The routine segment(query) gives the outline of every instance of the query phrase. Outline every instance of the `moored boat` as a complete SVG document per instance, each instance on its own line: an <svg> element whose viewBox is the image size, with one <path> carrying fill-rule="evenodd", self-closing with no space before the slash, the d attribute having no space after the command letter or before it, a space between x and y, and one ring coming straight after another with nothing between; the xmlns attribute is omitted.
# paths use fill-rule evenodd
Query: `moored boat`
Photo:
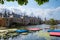
<svg viewBox="0 0 60 40"><path fill-rule="evenodd" d="M40 28L27 28L27 30L34 31L38 31L43 29Z"/></svg>
<svg viewBox="0 0 60 40"><path fill-rule="evenodd" d="M20 33L27 32L29 31L27 30L16 30L16 32Z"/></svg>
<svg viewBox="0 0 60 40"><path fill-rule="evenodd" d="M50 32L50 34L49 32L50 36L59 36L60 38L60 32Z"/></svg>
<svg viewBox="0 0 60 40"><path fill-rule="evenodd" d="M60 30L48 30L48 32L60 32Z"/></svg>

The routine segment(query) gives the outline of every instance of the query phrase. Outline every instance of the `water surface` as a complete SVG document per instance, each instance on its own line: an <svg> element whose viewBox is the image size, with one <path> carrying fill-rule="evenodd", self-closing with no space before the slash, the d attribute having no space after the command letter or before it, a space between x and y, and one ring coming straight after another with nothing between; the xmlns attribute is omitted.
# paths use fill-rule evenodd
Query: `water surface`
<svg viewBox="0 0 60 40"><path fill-rule="evenodd" d="M2 38L0 39L3 40L60 40L60 37L57 37L49 36L49 33L46 31L50 29L44 29L46 27L50 27L50 25L43 24L41 25L37 25L31 26L27 26L27 28L32 27L33 28L37 27L35 28L42 28L43 30L38 31L29 33L26 35L20 34L17 36L12 37L14 36L12 36L6 39ZM60 27L60 23L59 25L55 25L55 26ZM7 37L8 37L8 36L7 35Z"/></svg>

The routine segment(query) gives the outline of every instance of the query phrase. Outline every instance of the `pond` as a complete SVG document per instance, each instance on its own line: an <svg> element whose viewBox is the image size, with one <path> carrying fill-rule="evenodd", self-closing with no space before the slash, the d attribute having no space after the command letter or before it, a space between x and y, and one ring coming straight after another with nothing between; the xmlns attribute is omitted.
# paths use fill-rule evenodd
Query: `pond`
<svg viewBox="0 0 60 40"><path fill-rule="evenodd" d="M5 38L1 37L0 40L60 40L60 37L58 37L50 36L48 32L46 31L50 29L43 29L46 27L50 27L50 25L43 24L41 25L36 25L30 26L26 26L27 28L31 27L32 28L36 27L37 28L42 28L43 30L33 32L29 32L26 34L18 33L14 32L16 33L8 33L10 34L10 38L7 34L6 36L8 37ZM59 25L55 25L55 26L60 27L60 23ZM11 36L14 35L16 36ZM60 28L59 27L59 29L60 29Z"/></svg>

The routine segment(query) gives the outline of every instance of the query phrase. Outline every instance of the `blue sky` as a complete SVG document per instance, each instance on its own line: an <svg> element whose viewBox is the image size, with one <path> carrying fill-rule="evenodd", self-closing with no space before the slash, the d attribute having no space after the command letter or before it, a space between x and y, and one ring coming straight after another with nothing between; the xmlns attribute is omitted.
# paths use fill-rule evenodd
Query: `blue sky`
<svg viewBox="0 0 60 40"><path fill-rule="evenodd" d="M26 5L22 5L24 6L18 5L18 3L16 1L12 2L8 2L4 1L6 2L2 5L1 3L0 6L1 4L0 8L6 8L12 11L17 12L13 9L17 9L18 12L22 12L24 13L25 11L26 15L32 16L30 15L37 16L38 16L42 18L43 20L46 16L47 19L53 18L59 20L60 20L60 0L49 0L49 2L43 3L45 4L38 6L40 5L36 4L38 3L33 0L28 0L28 4ZM20 11L18 11L18 10L19 10ZM18 13L18 14L19 14L20 13ZM32 15L32 13L33 13L33 14Z"/></svg>

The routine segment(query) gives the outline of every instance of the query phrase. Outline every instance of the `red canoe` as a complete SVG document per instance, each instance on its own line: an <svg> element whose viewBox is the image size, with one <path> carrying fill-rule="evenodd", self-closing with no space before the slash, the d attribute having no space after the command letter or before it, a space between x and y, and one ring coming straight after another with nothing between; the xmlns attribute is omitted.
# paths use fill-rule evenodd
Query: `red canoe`
<svg viewBox="0 0 60 40"><path fill-rule="evenodd" d="M50 32L50 36L60 36L60 32Z"/></svg>
<svg viewBox="0 0 60 40"><path fill-rule="evenodd" d="M42 30L41 28L27 28L27 30L35 31Z"/></svg>

